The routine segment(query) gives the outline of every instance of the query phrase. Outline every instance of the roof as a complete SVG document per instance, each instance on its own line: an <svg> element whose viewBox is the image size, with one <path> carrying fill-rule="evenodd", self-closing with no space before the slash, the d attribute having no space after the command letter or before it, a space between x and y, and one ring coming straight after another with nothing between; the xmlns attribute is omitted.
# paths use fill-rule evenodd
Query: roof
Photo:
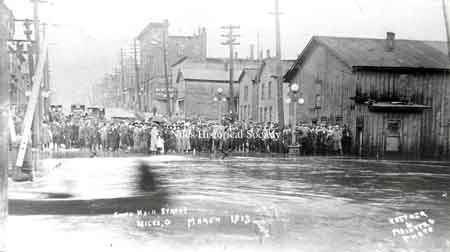
<svg viewBox="0 0 450 252"><path fill-rule="evenodd" d="M314 36L310 41L298 58L296 64L291 69L285 77L288 78L291 71L296 71L296 67L307 57L309 51L317 45L321 45L325 47L349 68L386 68L417 69L440 70L450 70L450 61L445 50L446 46L441 42L396 39L395 40L395 49L390 52L386 50L386 39L358 38L333 37L325 36Z"/></svg>
<svg viewBox="0 0 450 252"><path fill-rule="evenodd" d="M162 21L164 22L150 22L140 33L137 37L139 39L143 38L142 37L153 29L156 28L164 28L169 25L167 20Z"/></svg>
<svg viewBox="0 0 450 252"><path fill-rule="evenodd" d="M272 59L267 59L263 60L255 77L256 81L260 81L262 75L265 69L266 65L271 64L277 64L277 60L274 58L270 58ZM296 62L295 60L281 60L282 70L283 74L284 73L290 69ZM275 74L277 73L272 73Z"/></svg>
<svg viewBox="0 0 450 252"><path fill-rule="evenodd" d="M186 68L181 71L183 76L184 81L185 80L196 81L200 81L223 82L229 82L229 77L230 73L231 72L222 70L214 69L192 69ZM234 81L238 83L240 77L243 70L239 70L237 68L234 73Z"/></svg>
<svg viewBox="0 0 450 252"><path fill-rule="evenodd" d="M395 111L408 112L418 112L426 109L430 109L433 107L424 105L416 104L408 104L396 103L378 102L380 103L375 103L369 106L369 110L376 112L378 111L381 112L387 111L391 112Z"/></svg>
<svg viewBox="0 0 450 252"><path fill-rule="evenodd" d="M442 53L446 55L448 55L448 47L446 42L440 41L424 41L424 43L438 50Z"/></svg>
<svg viewBox="0 0 450 252"><path fill-rule="evenodd" d="M241 81L244 75L248 75L251 80L255 80L256 76L258 75L259 69L257 68L245 68L242 72L241 77L240 75L240 79Z"/></svg>

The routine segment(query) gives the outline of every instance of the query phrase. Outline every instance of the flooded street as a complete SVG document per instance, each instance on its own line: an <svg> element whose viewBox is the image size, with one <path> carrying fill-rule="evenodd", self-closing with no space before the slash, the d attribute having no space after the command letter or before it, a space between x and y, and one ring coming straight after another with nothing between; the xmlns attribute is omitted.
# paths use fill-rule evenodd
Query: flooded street
<svg viewBox="0 0 450 252"><path fill-rule="evenodd" d="M10 215L8 229L9 241L8 245L9 251L40 250L53 251L122 251L130 248L134 251L366 251L450 251L450 202L448 196L450 188L450 167L440 163L354 160L317 157L294 158L276 157L233 157L223 160L213 160L206 157L178 156L154 156L138 158L80 158L59 160L63 164L44 178L32 183L10 184ZM423 232L415 238L405 238L393 229L406 229L405 223L394 218L405 214L409 216L406 222L410 224L430 223L431 232ZM143 178L137 167L140 160L148 164L156 182L156 191L147 191L138 186ZM27 237L28 242L24 243L22 237Z"/></svg>

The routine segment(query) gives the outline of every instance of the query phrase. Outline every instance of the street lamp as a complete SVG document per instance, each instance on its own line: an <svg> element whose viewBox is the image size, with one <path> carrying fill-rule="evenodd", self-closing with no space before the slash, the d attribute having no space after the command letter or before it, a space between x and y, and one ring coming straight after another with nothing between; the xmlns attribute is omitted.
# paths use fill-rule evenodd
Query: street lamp
<svg viewBox="0 0 450 252"><path fill-rule="evenodd" d="M216 94L213 98L214 103L215 102L218 102L218 106L219 114L218 112L219 118L219 123L220 123L222 118L221 111L221 103L223 102L227 102L227 97L222 93L224 92L223 88L218 88Z"/></svg>
<svg viewBox="0 0 450 252"><path fill-rule="evenodd" d="M301 105L302 105L306 102L302 96L304 95L300 92L300 85L296 83L292 83L289 88L290 90L286 99L286 102L290 104L291 103L293 104L293 108L294 112L293 119L291 123L292 130L291 135L292 133L292 141L291 141L293 146L297 147L296 143L295 134L295 129L297 118L296 120L297 112L297 103Z"/></svg>

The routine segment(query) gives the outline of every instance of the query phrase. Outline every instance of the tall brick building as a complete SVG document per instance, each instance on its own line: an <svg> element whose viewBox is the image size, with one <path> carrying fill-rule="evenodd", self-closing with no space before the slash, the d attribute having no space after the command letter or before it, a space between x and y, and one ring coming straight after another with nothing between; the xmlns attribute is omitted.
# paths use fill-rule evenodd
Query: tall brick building
<svg viewBox="0 0 450 252"><path fill-rule="evenodd" d="M141 87L149 90L145 99L144 106L145 110L150 111L155 107L159 113L163 114L167 113L166 97L158 95L158 90L164 89L166 84L164 68L164 64L167 64L169 83L172 83L172 76L170 74L170 66L178 61L181 57L188 57L197 60L205 60L207 53L207 34L205 28L201 28L191 36L169 35L169 22L166 19L162 22L153 22L148 24L145 29L141 32L137 38L139 42L140 52L140 65ZM164 61L164 51L166 51L167 59ZM167 41L165 47L163 41Z"/></svg>

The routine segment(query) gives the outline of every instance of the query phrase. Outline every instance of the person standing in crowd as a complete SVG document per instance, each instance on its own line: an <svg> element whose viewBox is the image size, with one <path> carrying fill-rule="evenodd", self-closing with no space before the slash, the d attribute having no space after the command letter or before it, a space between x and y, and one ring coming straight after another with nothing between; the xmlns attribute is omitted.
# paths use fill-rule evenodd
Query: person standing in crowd
<svg viewBox="0 0 450 252"><path fill-rule="evenodd" d="M342 130L342 143L343 153L344 155L348 155L351 154L351 149L352 137L351 132L347 125L344 125L343 129Z"/></svg>
<svg viewBox="0 0 450 252"><path fill-rule="evenodd" d="M41 136L41 149L45 151L45 150L49 150L51 142L52 142L52 133L49 125L44 121L41 126L41 133L40 138Z"/></svg>
<svg viewBox="0 0 450 252"><path fill-rule="evenodd" d="M154 124L150 133L150 138L151 143L150 150L151 153L155 153L157 152L158 144L158 137L159 133L157 128Z"/></svg>

